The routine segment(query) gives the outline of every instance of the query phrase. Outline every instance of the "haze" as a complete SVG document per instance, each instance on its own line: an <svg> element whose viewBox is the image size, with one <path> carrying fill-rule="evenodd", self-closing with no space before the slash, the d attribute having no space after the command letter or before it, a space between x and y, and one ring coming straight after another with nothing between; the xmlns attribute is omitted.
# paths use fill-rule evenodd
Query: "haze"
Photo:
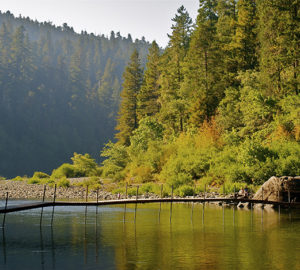
<svg viewBox="0 0 300 270"><path fill-rule="evenodd" d="M50 21L57 26L66 23L71 26L78 32L85 30L90 33L109 35L111 31L120 32L122 36L126 36L130 33L134 39L144 37L149 41L156 40L160 46L165 47L168 42L167 33L170 33L170 29L172 24L171 20L180 6L184 5L194 20L199 6L199 0L103 0L2 0L0 8L3 13L8 10L16 16L21 15L25 17L29 17L34 20L43 21Z"/></svg>

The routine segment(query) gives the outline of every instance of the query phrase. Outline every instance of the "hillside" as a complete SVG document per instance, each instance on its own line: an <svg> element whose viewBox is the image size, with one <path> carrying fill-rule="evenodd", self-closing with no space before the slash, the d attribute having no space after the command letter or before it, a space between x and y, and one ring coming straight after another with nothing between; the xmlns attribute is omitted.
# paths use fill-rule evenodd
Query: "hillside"
<svg viewBox="0 0 300 270"><path fill-rule="evenodd" d="M99 151L105 142L114 137L114 128L122 82L122 73L134 48L138 49L144 66L149 45L144 39L133 41L130 35L126 38L117 33L112 32L110 37L98 36L84 32L79 34L74 32L73 28L66 24L58 27L49 22L42 23L21 17L16 18L10 12L0 13L0 154L0 175L7 177L26 174L30 175L33 171L40 170L48 172L70 158L74 152L84 153L88 152L95 158L99 159Z"/></svg>

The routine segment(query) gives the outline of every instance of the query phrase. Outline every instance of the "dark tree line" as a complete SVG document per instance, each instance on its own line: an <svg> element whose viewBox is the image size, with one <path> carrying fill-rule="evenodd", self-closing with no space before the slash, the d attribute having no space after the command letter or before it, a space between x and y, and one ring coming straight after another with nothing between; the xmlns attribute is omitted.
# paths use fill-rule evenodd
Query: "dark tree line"
<svg viewBox="0 0 300 270"><path fill-rule="evenodd" d="M76 152L83 153L89 152L95 158L99 157L99 148L109 139L113 137L116 116L119 105L119 99L122 82L122 73L135 47L142 56L142 64L144 66L149 45L144 39L133 41L130 35L126 38L117 33L112 32L109 38L83 32L78 34L66 24L60 27L55 26L49 22L42 23L21 17L16 18L10 12L0 13L0 161L0 175L8 177L19 175L30 174L35 170L49 171L66 161Z"/></svg>

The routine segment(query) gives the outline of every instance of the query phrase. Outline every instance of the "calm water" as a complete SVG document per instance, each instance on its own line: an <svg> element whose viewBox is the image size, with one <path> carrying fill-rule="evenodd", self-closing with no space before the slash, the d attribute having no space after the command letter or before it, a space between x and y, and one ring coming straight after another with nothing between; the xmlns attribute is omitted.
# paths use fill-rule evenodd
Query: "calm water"
<svg viewBox="0 0 300 270"><path fill-rule="evenodd" d="M5 230L0 230L0 269L73 269L206 269L300 269L300 212L295 210L291 212L285 211L278 212L262 210L240 210L209 205L195 204L155 204L135 205L105 207L95 207L56 207L53 222L53 227L50 226L52 214L52 208L45 208L41 228L40 223L41 209L12 213L6 215L6 225Z"/></svg>

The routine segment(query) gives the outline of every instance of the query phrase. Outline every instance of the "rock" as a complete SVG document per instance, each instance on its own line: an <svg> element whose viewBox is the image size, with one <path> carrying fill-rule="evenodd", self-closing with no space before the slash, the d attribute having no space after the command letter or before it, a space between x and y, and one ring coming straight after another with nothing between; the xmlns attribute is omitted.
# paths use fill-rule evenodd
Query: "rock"
<svg viewBox="0 0 300 270"><path fill-rule="evenodd" d="M243 204L245 203L239 202L237 206L237 207L242 208L244 208L245 205Z"/></svg>
<svg viewBox="0 0 300 270"><path fill-rule="evenodd" d="M269 180L265 182L255 194L253 198L253 199L258 200L275 201L284 202L288 202L288 191L290 191L290 200L299 202L300 200L300 176L294 177L282 176L284 177L278 177L272 176Z"/></svg>

